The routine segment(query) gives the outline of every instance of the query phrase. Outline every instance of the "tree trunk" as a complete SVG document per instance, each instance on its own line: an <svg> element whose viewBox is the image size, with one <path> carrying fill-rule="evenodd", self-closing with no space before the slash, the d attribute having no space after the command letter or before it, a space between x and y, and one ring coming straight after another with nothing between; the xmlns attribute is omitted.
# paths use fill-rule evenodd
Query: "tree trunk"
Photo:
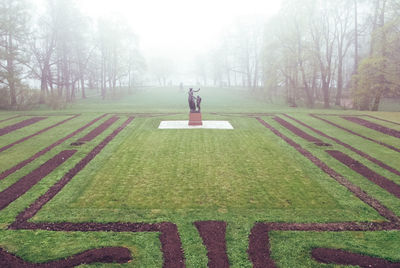
<svg viewBox="0 0 400 268"><path fill-rule="evenodd" d="M17 102L16 97L15 76L14 67L13 43L13 37L12 33L9 33L8 39L9 38L6 49L7 51L7 70L8 74L7 79L9 87L10 93L10 102L11 106L16 106Z"/></svg>
<svg viewBox="0 0 400 268"><path fill-rule="evenodd" d="M48 71L45 64L45 66L41 73L41 87L40 98L39 102L40 104L44 104L45 102L46 94L48 91L48 81L47 74L48 76Z"/></svg>
<svg viewBox="0 0 400 268"><path fill-rule="evenodd" d="M329 93L329 83L327 83L324 79L322 82L322 88L324 103L324 108L330 108Z"/></svg>
<svg viewBox="0 0 400 268"><path fill-rule="evenodd" d="M335 104L338 106L342 105L341 104L342 93L343 85L343 62L342 51L342 47L340 44L339 48L339 52L338 69L338 74L337 87L337 91Z"/></svg>
<svg viewBox="0 0 400 268"><path fill-rule="evenodd" d="M374 102L372 107L372 111L378 111L379 109L380 102L382 94L380 90L375 97Z"/></svg>
<svg viewBox="0 0 400 268"><path fill-rule="evenodd" d="M355 14L354 13L355 19L355 25L354 42L355 49L354 64L354 74L357 74L358 72L358 7L357 0L354 0L355 10L354 8Z"/></svg>
<svg viewBox="0 0 400 268"><path fill-rule="evenodd" d="M85 88L85 82L83 76L82 76L80 80L81 84L82 94L82 99L86 99Z"/></svg>

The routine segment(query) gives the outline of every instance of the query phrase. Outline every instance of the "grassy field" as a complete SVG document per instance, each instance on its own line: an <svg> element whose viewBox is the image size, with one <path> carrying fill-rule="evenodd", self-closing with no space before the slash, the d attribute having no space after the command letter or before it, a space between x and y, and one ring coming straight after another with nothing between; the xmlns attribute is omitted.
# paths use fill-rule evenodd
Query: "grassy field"
<svg viewBox="0 0 400 268"><path fill-rule="evenodd" d="M67 150L76 150L75 154L0 212L0 247L30 262L45 262L65 258L89 249L114 246L129 248L134 259L128 264L94 264L81 267L163 267L163 255L158 232L73 232L37 230L9 230L17 216L43 195L67 173L131 116L136 117L53 198L40 209L28 222L35 223L152 223L172 222L177 226L184 253L186 267L208 267L207 250L198 231L193 223L199 221L226 221L226 248L230 267L253 267L247 252L251 230L257 222L283 224L323 224L339 223L382 224L390 221L334 179L297 150L260 123L252 114L259 113L259 118L317 158L396 216L400 216L400 199L329 155L326 150L340 151L376 173L400 185L400 176L367 159L349 148L313 131L298 122L303 123L341 141L396 170L400 170L400 152L391 149L347 132L309 115L319 113L322 118L367 137L400 149L400 139L345 120L340 115L353 115L400 132L400 112L363 113L355 111L290 109L278 104L271 104L255 99L242 90L206 89L201 91L203 102L203 120L229 120L235 130L159 130L158 126L162 120L188 120L186 93L175 89L149 88L132 95L103 101L91 91L93 98L78 102L61 111L40 110L25 112L0 112L0 130L34 116L47 116L44 120L0 137L1 148L80 113L79 116L0 152L0 173L8 170L102 115L107 114L77 134L67 138L18 170L0 180L0 205L2 192L61 152ZM319 263L311 257L311 249L320 247L334 248L399 262L400 256L397 246L400 242L399 228L382 228L368 231L298 231L271 230L269 236L271 257L278 267L339 267ZM93 139L80 146L70 145L104 124L114 115L119 119ZM318 146L278 123L277 116L304 132L332 146ZM1 122L16 115L22 116Z"/></svg>

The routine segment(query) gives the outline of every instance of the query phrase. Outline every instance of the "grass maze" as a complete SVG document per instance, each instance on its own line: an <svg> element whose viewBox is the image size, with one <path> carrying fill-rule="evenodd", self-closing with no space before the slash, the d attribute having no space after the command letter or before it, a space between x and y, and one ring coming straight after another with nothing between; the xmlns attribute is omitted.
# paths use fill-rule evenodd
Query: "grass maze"
<svg viewBox="0 0 400 268"><path fill-rule="evenodd" d="M283 261L275 256L276 234L298 232L323 233L369 233L400 230L398 203L400 179L392 180L387 174L398 176L399 172L393 162L381 160L369 154L369 148L363 149L340 139L340 134L334 137L315 127L316 120L327 122L332 133L332 125L348 132L348 128L325 119L328 115L299 116L284 114L260 114L210 115L227 117L242 129L240 133L230 132L221 134L196 132L196 139L204 142L205 154L195 157L199 162L211 157L217 167L194 174L196 178L210 177L215 180L205 180L196 185L170 185L172 189L189 189L185 204L180 205L172 200L165 200L147 208L147 200L133 194L134 204L142 208L144 214L131 214L131 208L126 209L127 217L115 222L111 214L100 221L102 212L113 211L113 207L102 209L102 200L90 195L92 190L91 185L98 185L94 176L93 184L82 185L82 192L77 194L73 203L82 204L83 214L89 201L100 208L99 213L89 206L88 215L94 220L69 220L68 210L53 221L54 216L46 217L75 186L82 178L78 174L96 163L95 157L100 154L133 122L140 121L133 126L129 136L125 135L114 144L113 154L121 154L120 162L136 160L134 181L143 186L151 186L146 190L152 193L152 182L145 170L149 162L135 154L156 152L152 161L161 160L159 169L153 167L154 177L168 179L164 164L171 167L173 173L184 179L195 171L185 169L185 164L179 164L179 158L186 159L186 163L197 167L197 162L189 162L190 152L176 146L178 141L196 147L191 133L159 132L153 129L160 115L146 115L134 121L134 117L127 115L112 115L104 114L93 119L66 136L42 149L29 158L2 172L1 179L6 181L9 176L60 146L65 147L80 141L80 146L67 150L60 148L60 152L18 180L0 193L0 214L15 202L27 192L33 190L37 183L58 168L63 175L44 191L28 206L19 211L13 222L6 227L9 232L32 231L71 233L77 232L112 233L158 233L163 267L196 267L196 262L213 267L277 267L284 266ZM135 263L136 257L125 247L102 247L63 256L64 260L51 259L45 263L29 262L4 250L0 250L0 264L5 267L71 267L85 263ZM319 263L331 263L362 266L375 265L398 267L399 263L376 257L369 257L346 250L325 247L311 247L307 254L310 262L317 267ZM283 182L273 177L263 178L269 171L279 177L279 169L260 170L262 160L271 160L281 149L286 156L297 152L294 162L307 165L305 174L299 169ZM219 158L217 153L227 152L235 155L242 147L254 150L255 157L240 168ZM395 139L382 142L350 130L354 135L390 150L392 155L397 153ZM302 186L311 197L304 200L312 208L308 217L308 208L302 205L296 194L297 190L285 190L292 183ZM226 178L231 169L233 175L244 176L249 184L255 184L256 188L247 187L239 181L227 184L218 178ZM103 198L125 207L132 196L128 191L127 200L121 191L122 198L115 200L112 194ZM349 178L348 168L373 184L359 185L359 181ZM236 195L240 202L232 201L217 198L225 193ZM239 150L220 143L227 138L237 142ZM166 141L175 142L176 152L168 156L169 146L164 145ZM363 121L362 127L369 127L376 132L387 128L368 124ZM353 205L344 206L336 196L348 198ZM375 195L373 185L383 190L382 194L387 200ZM237 244L238 234L229 228L239 228L240 237L245 240ZM241 253L239 261L233 254L232 248ZM328 185L334 186L334 195L326 190ZM138 142L132 150L128 149L129 142ZM318 169L317 179L307 178ZM378 167L386 171L385 176L375 171ZM249 155L243 154L237 161L244 161ZM334 161L345 164L338 169ZM251 143L253 139L263 139L256 144ZM196 190L200 185L206 195ZM110 159L109 165L114 165L116 160ZM93 200L85 201L85 196L90 196ZM350 156L349 152L357 156L357 160ZM123 180L113 183L125 185ZM199 257L204 251L207 258ZM301 179L296 179L295 174L301 175ZM210 141L213 136L217 136L215 141ZM75 136L84 132L81 138ZM143 148L138 153L133 150ZM201 245L205 247L201 250L197 250ZM356 213L360 208L364 212ZM69 168L65 173L66 163ZM202 198L205 203L198 203ZM273 144L266 146L270 140Z"/></svg>

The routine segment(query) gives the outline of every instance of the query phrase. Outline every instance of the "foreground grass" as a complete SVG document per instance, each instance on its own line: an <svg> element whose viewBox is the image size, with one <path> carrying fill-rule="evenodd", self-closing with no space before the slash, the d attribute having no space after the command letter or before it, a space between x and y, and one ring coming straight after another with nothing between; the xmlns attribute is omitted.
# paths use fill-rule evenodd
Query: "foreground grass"
<svg viewBox="0 0 400 268"><path fill-rule="evenodd" d="M34 221L156 222L171 221L177 224L185 254L187 267L207 267L207 251L193 223L202 220L222 220L228 223L226 236L228 256L232 267L252 267L247 255L248 236L256 221L298 222L383 221L380 216L263 126L254 119L240 117L236 112L285 112L371 155L398 169L398 153L348 134L309 116L311 112L332 113L332 111L294 110L252 99L242 91L202 89L204 118L208 120L229 120L236 129L231 131L193 130L181 131L156 129L161 120L186 119L186 93L177 90L150 89L120 100L86 100L75 104L68 110L84 115L18 146L0 156L0 169L5 170L95 118L103 112L178 112L177 116L162 116L154 118L137 118L123 131L35 217ZM61 151L73 148L79 150L74 156L7 208L0 212L0 246L29 261L40 262L66 257L88 249L109 246L123 246L131 249L134 261L121 267L161 267L162 258L158 233L138 233L15 231L6 230L17 214L45 192L126 118L122 116L118 122L94 140L78 148L70 146L72 142L83 136L106 119L99 122L0 182L1 191ZM313 247L333 247L398 261L400 257L396 246L400 240L400 232L271 232L271 252L279 267L335 267L318 264L309 257ZM400 216L400 202L396 199L327 155L322 148L310 144L281 127L270 117L262 118L294 140ZM341 146L333 144L331 148L348 154L380 174L400 184L400 179ZM398 141L392 137L386 137L335 117L337 122L371 137L396 145ZM43 126L63 120L65 111L34 111L36 115L61 114L43 121ZM370 113L375 116L392 121L399 121L400 113ZM10 135L0 141L7 145L17 137ZM23 113L0 113L0 119ZM35 132L34 128L27 128L20 136ZM378 122L386 126L399 129L396 124ZM97 265L86 267L120 267L119 265ZM225 116L214 115L210 112L233 113ZM312 135L316 135L292 121L290 122ZM322 137L317 137L329 143L333 142ZM342 114L354 114L354 111L347 111Z"/></svg>
<svg viewBox="0 0 400 268"><path fill-rule="evenodd" d="M92 163L67 186L63 192L59 195L40 212L35 219L39 221L63 221L67 220L82 221L147 221L156 222L168 220L173 222L178 218L209 218L226 220L251 214L252 220L267 221L286 221L309 222L367 220L380 219L375 213L357 199L348 194L345 188L341 187L302 156L291 156L295 151L284 144L254 119L232 118L231 122L237 129L229 131L218 131L191 130L185 131L157 129L160 119L137 119L134 125L115 141L118 147L108 147L104 158L100 157Z"/></svg>

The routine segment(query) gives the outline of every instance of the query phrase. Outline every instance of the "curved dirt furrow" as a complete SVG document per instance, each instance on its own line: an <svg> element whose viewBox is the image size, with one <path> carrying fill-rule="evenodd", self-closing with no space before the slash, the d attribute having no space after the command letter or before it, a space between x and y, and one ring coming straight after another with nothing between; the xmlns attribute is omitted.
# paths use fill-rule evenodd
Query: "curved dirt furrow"
<svg viewBox="0 0 400 268"><path fill-rule="evenodd" d="M209 268L229 268L229 262L227 254L225 235L226 235L226 222L216 221L202 221L200 222L195 222L194 224L198 230L199 233L207 250L207 255L209 260L208 265Z"/></svg>
<svg viewBox="0 0 400 268"><path fill-rule="evenodd" d="M311 254L314 259L320 263L329 264L345 265L358 266L367 268L374 267L379 268L377 267L386 268L400 268L400 262L394 263L388 261L384 259L374 257L366 256L359 254L348 252L343 250L324 248L317 248L313 249Z"/></svg>
<svg viewBox="0 0 400 268"><path fill-rule="evenodd" d="M0 267L5 268L66 268L78 266L83 264L102 263L118 263L123 264L131 261L132 257L130 252L127 248L117 247L107 247L109 248L94 249L86 251L64 259L42 263L33 263L27 262L16 256L7 252L0 248Z"/></svg>
<svg viewBox="0 0 400 268"><path fill-rule="evenodd" d="M160 238L164 260L163 268L170 268L185 267L184 256L177 227L174 223L147 224L143 223L112 223L108 224L86 223L32 223L27 221L39 212L38 211L56 195L70 182L73 177L77 174L99 153L126 127L135 119L132 117L126 120L122 125L115 130L90 152L43 195L39 198L25 210L18 215L15 221L8 229L38 229L60 231L103 231L138 232L161 232Z"/></svg>

